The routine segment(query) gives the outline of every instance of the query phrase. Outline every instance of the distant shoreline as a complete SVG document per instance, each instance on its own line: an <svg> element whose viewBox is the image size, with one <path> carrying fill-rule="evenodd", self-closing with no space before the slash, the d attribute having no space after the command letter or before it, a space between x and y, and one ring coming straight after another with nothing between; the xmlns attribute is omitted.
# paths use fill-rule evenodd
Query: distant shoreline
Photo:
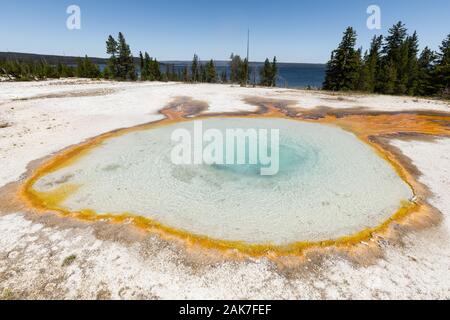
<svg viewBox="0 0 450 320"><path fill-rule="evenodd" d="M278 62L278 73L276 79L276 86L288 88L313 88L317 89L321 88L325 78L326 64ZM30 53L8 52L0 52L0 61L5 60L24 62L27 63L44 62L50 65L55 66L60 64L73 67L78 65L80 57L51 55L45 55ZM165 61L158 61L162 73L166 72L170 67L176 74L181 74L186 68L190 70L193 61L173 60L167 60ZM249 69L255 74L250 76L250 82L260 82L259 73L264 67L264 62L249 62ZM217 75L225 73L230 77L230 61L218 60L214 62ZM101 58L89 57L89 60L99 68L102 73L108 64L109 59ZM133 60L137 73L140 74L140 57L134 57ZM199 64L207 65L208 61L199 60Z"/></svg>
<svg viewBox="0 0 450 320"><path fill-rule="evenodd" d="M17 59L23 61L29 61L44 60L51 64L61 63L71 65L76 64L77 60L81 56L72 56L54 55L33 53L11 52L0 52L0 59ZM285 62L279 62L278 65L281 66L290 66L288 65L302 66L303 65L312 67L313 66L322 67L326 65L325 63L307 63ZM191 60L166 60L164 61L160 61L161 65L170 64L191 65ZM89 55L89 59L96 64L106 64L109 58L90 57ZM230 62L227 60L214 60L217 66L224 66ZM256 65L263 64L263 61L250 61L250 65ZM139 65L139 57L134 57L135 63ZM201 60L201 62L207 62L207 60Z"/></svg>

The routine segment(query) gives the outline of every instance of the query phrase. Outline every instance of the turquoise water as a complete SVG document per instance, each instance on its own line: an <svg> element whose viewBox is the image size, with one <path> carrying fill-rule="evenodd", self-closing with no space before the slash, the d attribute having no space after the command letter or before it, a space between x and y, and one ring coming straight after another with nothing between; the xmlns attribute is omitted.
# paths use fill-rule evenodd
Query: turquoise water
<svg viewBox="0 0 450 320"><path fill-rule="evenodd" d="M215 118L202 121L204 129L213 128L223 132L229 128L280 129L280 162L278 174L271 176L261 176L260 171L262 164L250 165L174 165L171 160L171 152L174 146L170 136L176 128L193 129L193 121L158 128L130 133L109 139L73 164L41 178L34 186L38 191L49 192L65 183L81 185L79 189L61 204L69 210L93 209L100 214L108 213L119 214L126 212L147 217L174 228L217 239L255 243L287 244L300 241L318 241L337 238L358 232L366 228L378 226L398 210L402 201L412 198L413 194L409 186L401 180L391 166L352 134L334 126L307 123L284 119Z"/></svg>
<svg viewBox="0 0 450 320"><path fill-rule="evenodd" d="M308 162L311 163L314 158L314 154L307 154L307 150L297 150L291 147L285 142L280 146L279 155L279 170L277 175L288 175L297 170L306 170L308 166ZM250 164L248 160L245 164L215 164L211 166L217 170L222 170L232 174L247 176L254 178L268 178L274 176L261 176L261 169L268 166L261 163L258 158L258 164ZM271 148L267 148L270 155L272 152Z"/></svg>

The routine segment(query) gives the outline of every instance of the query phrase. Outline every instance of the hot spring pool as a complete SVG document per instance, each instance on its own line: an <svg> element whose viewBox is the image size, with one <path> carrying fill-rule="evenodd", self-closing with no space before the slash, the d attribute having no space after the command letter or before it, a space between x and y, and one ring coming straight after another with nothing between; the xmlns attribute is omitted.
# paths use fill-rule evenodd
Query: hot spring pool
<svg viewBox="0 0 450 320"><path fill-rule="evenodd" d="M280 129L280 159L279 174L272 176L260 176L260 165L174 165L171 160L171 152L174 145L170 137L175 128L192 129L193 121L187 121L134 131L108 138L73 161L69 159L66 164L39 177L32 187L33 191L42 202L69 211L94 210L98 215L107 214L120 215L124 213L146 217L165 226L193 234L219 240L245 242L251 244L266 244L283 245L300 242L313 242L336 239L378 226L388 219L402 206L402 202L414 197L412 190L397 174L391 165L379 156L375 151L352 134L337 127L276 118L204 118L203 127L224 130L228 128L255 128ZM71 190L58 200L51 199L58 190Z"/></svg>

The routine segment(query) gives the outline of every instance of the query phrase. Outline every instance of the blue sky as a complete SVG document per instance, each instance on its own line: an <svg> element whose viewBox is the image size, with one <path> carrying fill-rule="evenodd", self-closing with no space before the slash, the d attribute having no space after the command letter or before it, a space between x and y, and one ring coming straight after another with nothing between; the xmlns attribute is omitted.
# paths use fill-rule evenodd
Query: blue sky
<svg viewBox="0 0 450 320"><path fill-rule="evenodd" d="M231 52L245 55L247 27L251 29L251 61L261 61L266 57L278 56L278 61L322 63L328 59L331 51L339 43L343 30L349 25L355 27L358 33L358 45L366 48L374 34L385 33L390 26L399 20L405 22L410 31L418 30L421 46L428 45L435 50L450 31L450 0L444 0L306 0L134 0L0 0L0 51L13 51L52 54L106 56L104 42L109 34L116 35L120 30L124 33L135 55L145 50L160 60L188 60L195 52L203 59L227 59ZM367 15L366 10L370 4L380 5L382 16L382 30L368 30L366 26ZM81 7L81 30L70 31L66 27L66 8L73 3Z"/></svg>

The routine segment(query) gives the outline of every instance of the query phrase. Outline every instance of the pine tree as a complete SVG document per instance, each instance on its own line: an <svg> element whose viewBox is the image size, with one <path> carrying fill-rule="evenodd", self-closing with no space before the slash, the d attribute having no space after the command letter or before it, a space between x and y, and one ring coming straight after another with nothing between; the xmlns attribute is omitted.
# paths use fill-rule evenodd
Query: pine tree
<svg viewBox="0 0 450 320"><path fill-rule="evenodd" d="M409 58L408 55L409 49L407 39L401 47L400 52L400 60L395 63L397 72L397 77L394 90L394 94L403 95L407 93L408 77L408 62Z"/></svg>
<svg viewBox="0 0 450 320"><path fill-rule="evenodd" d="M156 58L154 58L152 64L152 73L156 81L159 81L161 78L160 64L159 63Z"/></svg>
<svg viewBox="0 0 450 320"><path fill-rule="evenodd" d="M406 39L407 37L407 31L403 22L399 22L389 29L382 52L383 52L382 70L380 78L380 84L381 82L380 90L382 93L393 94L395 93L400 94L406 93L408 81L407 75L408 55L409 50Z"/></svg>
<svg viewBox="0 0 450 320"><path fill-rule="evenodd" d="M414 32L412 36L408 37L406 41L408 50L407 71L407 93L410 95L414 95L417 93L418 81L418 74L419 70L418 61L419 45L417 32Z"/></svg>
<svg viewBox="0 0 450 320"><path fill-rule="evenodd" d="M399 62L401 57L401 49L407 35L407 31L404 24L400 21L388 30L389 35L385 38L385 44L383 48L383 52L388 60L392 60L395 62Z"/></svg>
<svg viewBox="0 0 450 320"><path fill-rule="evenodd" d="M381 49L383 40L383 36L374 36L371 43L369 53L366 57L364 62L365 76L366 74L365 82L362 88L363 91L371 92L375 92L379 86L378 81L378 77L380 72L381 66Z"/></svg>
<svg viewBox="0 0 450 320"><path fill-rule="evenodd" d="M333 50L330 58L326 64L326 73L323 85L322 86L324 90L335 90L336 86L337 72L336 62L335 55L335 51Z"/></svg>
<svg viewBox="0 0 450 320"><path fill-rule="evenodd" d="M199 69L199 81L203 83L204 82L206 82L207 77L206 70L205 66L201 63L200 62Z"/></svg>
<svg viewBox="0 0 450 320"><path fill-rule="evenodd" d="M383 80L382 93L387 94L395 94L398 87L397 85L398 73L397 68L394 61L393 60L389 60L383 67L382 74L383 72Z"/></svg>
<svg viewBox="0 0 450 320"><path fill-rule="evenodd" d="M358 78L355 84L354 90L361 91L367 91L366 89L368 78L368 72L366 64L366 59L367 61L369 55L367 51L363 54L363 50L362 47L357 50L358 62Z"/></svg>
<svg viewBox="0 0 450 320"><path fill-rule="evenodd" d="M277 60L274 56L272 63L271 63L267 57L265 61L263 67L260 71L260 85L265 86L272 87L276 86L276 80L278 72Z"/></svg>
<svg viewBox="0 0 450 320"><path fill-rule="evenodd" d="M141 80L146 80L144 75L144 78L143 76L143 72L145 68L145 62L144 57L142 53L142 51L139 52L140 68Z"/></svg>
<svg viewBox="0 0 450 320"><path fill-rule="evenodd" d="M249 63L246 59L242 60L242 59L239 55L235 55L232 53L230 57L231 60L229 65L230 67L230 82L233 83L238 83L242 85L246 85L248 82L250 74Z"/></svg>
<svg viewBox="0 0 450 320"><path fill-rule="evenodd" d="M436 56L434 52L427 47L425 47L420 56L418 62L418 75L416 95L427 96L435 94L436 92L433 81L434 65L435 59L436 61Z"/></svg>
<svg viewBox="0 0 450 320"><path fill-rule="evenodd" d="M191 72L191 78L193 82L197 82L200 80L199 71L199 60L197 54L194 54L193 61L192 59Z"/></svg>
<svg viewBox="0 0 450 320"><path fill-rule="evenodd" d="M270 81L270 85L271 87L275 87L276 85L276 81L278 73L278 68L276 55L273 59L271 66Z"/></svg>
<svg viewBox="0 0 450 320"><path fill-rule="evenodd" d="M272 70L272 66L268 58L265 59L264 65L260 72L260 85L265 86L271 86Z"/></svg>
<svg viewBox="0 0 450 320"><path fill-rule="evenodd" d="M417 60L418 50L418 39L417 34L416 32L411 36L407 36L403 42L400 47L400 54L398 62L394 60L397 70L397 79L395 89L393 93L402 95L405 94L414 95L417 88L418 64Z"/></svg>
<svg viewBox="0 0 450 320"><path fill-rule="evenodd" d="M437 56L436 73L436 88L438 93L446 97L450 97L450 33L442 43L439 49L440 49Z"/></svg>
<svg viewBox="0 0 450 320"><path fill-rule="evenodd" d="M211 59L208 63L206 67L206 81L209 83L215 83L217 82L217 78L215 65L213 60Z"/></svg>
<svg viewBox="0 0 450 320"><path fill-rule="evenodd" d="M85 78L87 73L86 71L85 64L82 58L77 58L76 76L79 78Z"/></svg>
<svg viewBox="0 0 450 320"><path fill-rule="evenodd" d="M345 32L342 40L338 47L333 53L331 59L327 64L326 78L323 87L327 90L334 90L338 91L343 90L354 90L356 89L359 78L360 57L357 50L355 50L356 38L356 32L350 27L348 27Z"/></svg>
<svg viewBox="0 0 450 320"><path fill-rule="evenodd" d="M97 65L92 62L88 57L87 54L83 59L78 57L77 61L76 76L82 78L96 78L100 77L101 74L99 69Z"/></svg>
<svg viewBox="0 0 450 320"><path fill-rule="evenodd" d="M357 91L362 91L369 92L369 67L370 69L369 62L369 54L366 49L363 56L362 54L361 57L359 75L357 86Z"/></svg>
<svg viewBox="0 0 450 320"><path fill-rule="evenodd" d="M116 40L110 35L109 36L107 42L106 40L107 54L111 55L110 56L110 59L108 61L108 65L110 70L112 74L112 77L115 78L119 76L119 72L117 56L118 52L118 45Z"/></svg>
<svg viewBox="0 0 450 320"><path fill-rule="evenodd" d="M146 56L145 61L146 59L147 76L148 80L153 81L159 81L163 78L162 77L160 69L160 65L156 58L151 58L146 52Z"/></svg>
<svg viewBox="0 0 450 320"><path fill-rule="evenodd" d="M100 75L100 71L97 65L92 62L88 57L87 54L84 59L84 64L87 78L98 78Z"/></svg>
<svg viewBox="0 0 450 320"><path fill-rule="evenodd" d="M134 60L129 46L126 42L124 35L119 31L117 48L118 54L118 66L119 70L118 74L118 78L122 80L136 80L136 73L135 69Z"/></svg>
<svg viewBox="0 0 450 320"><path fill-rule="evenodd" d="M11 60L6 59L4 60L0 60L0 75L7 77L9 80L20 81L42 80L44 79L51 78L70 77L74 76L74 72L73 68L60 63L56 65L52 65L48 64L45 60L28 62L20 61L15 59Z"/></svg>
<svg viewBox="0 0 450 320"><path fill-rule="evenodd" d="M144 80L153 81L157 81L161 79L160 67L159 64L156 59L151 58L147 51L144 53L143 64L143 69L141 73L141 79Z"/></svg>
<svg viewBox="0 0 450 320"><path fill-rule="evenodd" d="M240 56L239 55L235 55L232 53L230 57L230 82L233 83L240 83L242 75L240 74L242 74L241 70L243 62Z"/></svg>
<svg viewBox="0 0 450 320"><path fill-rule="evenodd" d="M73 77L74 75L73 69L70 67L62 63L58 63L56 69L57 69L56 73L58 78L66 78ZM29 69L25 64L24 67L25 69Z"/></svg>
<svg viewBox="0 0 450 320"><path fill-rule="evenodd" d="M145 81L150 80L150 81L154 80L151 75L151 62L152 60L148 53L149 52L145 52L143 56L142 58L141 56L141 80Z"/></svg>
<svg viewBox="0 0 450 320"><path fill-rule="evenodd" d="M113 73L112 73L110 68L109 66L105 66L104 71L103 69L102 77L105 79L112 79L113 77Z"/></svg>
<svg viewBox="0 0 450 320"><path fill-rule="evenodd" d="M239 70L240 68L240 80L239 82L241 86L243 86L247 85L250 76L249 67L249 62L246 57L242 63L241 64Z"/></svg>

